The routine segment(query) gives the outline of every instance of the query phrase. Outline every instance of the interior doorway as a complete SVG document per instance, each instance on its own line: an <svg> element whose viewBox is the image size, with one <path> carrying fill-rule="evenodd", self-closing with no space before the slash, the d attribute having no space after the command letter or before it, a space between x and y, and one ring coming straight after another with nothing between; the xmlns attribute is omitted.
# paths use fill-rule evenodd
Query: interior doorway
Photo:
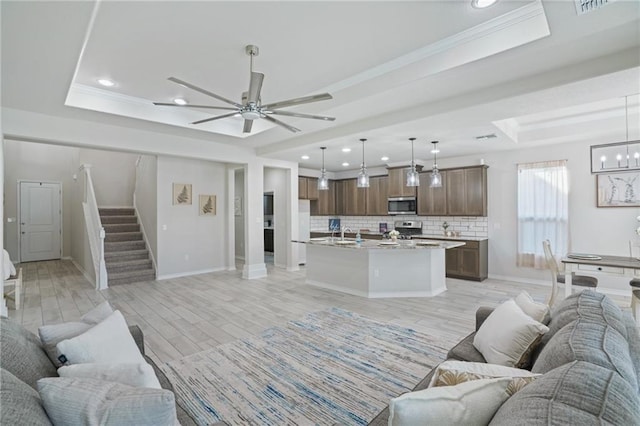
<svg viewBox="0 0 640 426"><path fill-rule="evenodd" d="M265 192L263 195L264 239L264 251L265 263L270 264L274 264L275 249L274 238L275 231L274 212L274 196L273 192Z"/></svg>
<svg viewBox="0 0 640 426"><path fill-rule="evenodd" d="M19 181L20 207L20 261L24 262L57 259L61 259L62 249L61 243L62 193L62 185L58 182L45 182Z"/></svg>

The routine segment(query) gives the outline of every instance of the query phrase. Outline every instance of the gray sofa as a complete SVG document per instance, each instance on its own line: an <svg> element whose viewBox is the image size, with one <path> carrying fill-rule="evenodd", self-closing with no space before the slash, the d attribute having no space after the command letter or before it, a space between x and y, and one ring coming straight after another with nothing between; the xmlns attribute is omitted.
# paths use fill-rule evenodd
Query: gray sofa
<svg viewBox="0 0 640 426"><path fill-rule="evenodd" d="M508 399L493 417L490 425L507 426L525 425L529 426L582 424L640 425L640 334L631 316L623 311L606 295L589 290L574 294L560 302L552 309L549 330L532 356L531 372L544 374ZM487 362L473 345L474 331L449 351L447 359L475 362ZM476 331L493 310L483 307L476 312ZM369 424L376 426L387 425L389 413L387 407ZM435 368L415 387L414 391L426 389L434 373Z"/></svg>
<svg viewBox="0 0 640 426"><path fill-rule="evenodd" d="M0 318L0 425L51 425L37 393L36 381L44 377L57 377L57 370L48 357L38 337L10 319ZM173 391L173 387L165 375L150 358L145 355L142 331L136 326L131 326L130 330L141 352L147 361L154 369L162 388ZM182 426L189 426L196 424L182 407L176 404L177 418Z"/></svg>

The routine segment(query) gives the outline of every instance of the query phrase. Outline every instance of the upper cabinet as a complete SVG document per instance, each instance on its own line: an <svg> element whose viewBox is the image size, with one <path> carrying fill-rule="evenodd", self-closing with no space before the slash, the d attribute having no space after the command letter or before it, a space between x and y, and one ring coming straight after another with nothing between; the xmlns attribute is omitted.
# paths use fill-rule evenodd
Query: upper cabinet
<svg viewBox="0 0 640 426"><path fill-rule="evenodd" d="M386 176L377 176L375 177L370 177L370 186L366 191L368 192L366 200L366 215L381 216L386 216L388 213L388 184L389 178Z"/></svg>
<svg viewBox="0 0 640 426"><path fill-rule="evenodd" d="M298 176L298 199L303 199L316 200L318 199L317 178L310 177L306 177Z"/></svg>
<svg viewBox="0 0 640 426"><path fill-rule="evenodd" d="M323 216L336 215L336 181L332 180L329 180L329 189L327 190L318 191L317 201L311 201L310 206L311 212L309 213L313 216Z"/></svg>
<svg viewBox="0 0 640 426"><path fill-rule="evenodd" d="M442 170L440 172L442 179L442 187L432 188L429 185L429 179L431 172L420 173L420 186L418 187L417 202L417 211L418 215L429 216L443 216L447 215L447 185L448 181L447 176L447 171Z"/></svg>
<svg viewBox="0 0 640 426"><path fill-rule="evenodd" d="M447 175L446 184L442 186L446 187L446 197L447 215L456 216L487 216L487 166L472 167L457 169L451 169L446 171Z"/></svg>
<svg viewBox="0 0 640 426"><path fill-rule="evenodd" d="M367 188L357 188L357 179L346 179L342 180L336 181L336 215L343 215L360 216L368 214L366 212Z"/></svg>
<svg viewBox="0 0 640 426"><path fill-rule="evenodd" d="M406 176L410 168L388 168L388 197L393 197L416 196L416 187L410 187L406 186Z"/></svg>

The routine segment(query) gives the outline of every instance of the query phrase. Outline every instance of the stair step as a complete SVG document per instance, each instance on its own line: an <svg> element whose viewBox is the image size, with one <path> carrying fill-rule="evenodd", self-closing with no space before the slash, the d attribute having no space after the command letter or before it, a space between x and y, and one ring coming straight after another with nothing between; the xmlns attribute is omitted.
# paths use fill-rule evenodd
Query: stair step
<svg viewBox="0 0 640 426"><path fill-rule="evenodd" d="M135 216L135 210L132 208L99 208L99 215L102 216Z"/></svg>
<svg viewBox="0 0 640 426"><path fill-rule="evenodd" d="M125 250L119 251L105 252L105 262L118 262L128 260L136 260L149 259L149 253L147 249L143 249L141 250Z"/></svg>
<svg viewBox="0 0 640 426"><path fill-rule="evenodd" d="M143 241L142 232L121 232L119 233L109 233L105 235L105 242L114 242L135 241Z"/></svg>
<svg viewBox="0 0 640 426"><path fill-rule="evenodd" d="M105 252L124 251L137 250L141 250L146 248L145 242L142 240L137 241L129 241L107 242L104 243L105 248Z"/></svg>
<svg viewBox="0 0 640 426"><path fill-rule="evenodd" d="M112 216L108 215L106 216L100 216L101 222L103 225L108 224L116 224L133 223L137 223L137 220L136 216Z"/></svg>
<svg viewBox="0 0 640 426"><path fill-rule="evenodd" d="M132 283L146 281L155 281L155 272L152 268L151 270L147 270L133 271L118 273L108 274L108 284L110 287L114 285Z"/></svg>
<svg viewBox="0 0 640 426"><path fill-rule="evenodd" d="M104 229L107 234L111 233L132 232L140 232L140 225L136 223L116 223L114 224L103 224Z"/></svg>
<svg viewBox="0 0 640 426"><path fill-rule="evenodd" d="M122 272L144 270L152 270L153 268L152 263L150 259L141 259L139 260L113 261L107 261L106 266L107 272L110 274L118 273Z"/></svg>

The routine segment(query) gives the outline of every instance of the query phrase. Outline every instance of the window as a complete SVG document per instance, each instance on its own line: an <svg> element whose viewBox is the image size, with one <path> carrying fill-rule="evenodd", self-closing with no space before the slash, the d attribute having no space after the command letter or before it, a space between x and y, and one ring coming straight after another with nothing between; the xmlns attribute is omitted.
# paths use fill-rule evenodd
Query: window
<svg viewBox="0 0 640 426"><path fill-rule="evenodd" d="M568 195L568 176L566 164L566 160L522 164L518 164L518 233L517 266L541 268L546 267L542 243L545 239L549 239L555 256L563 256L569 251Z"/></svg>

